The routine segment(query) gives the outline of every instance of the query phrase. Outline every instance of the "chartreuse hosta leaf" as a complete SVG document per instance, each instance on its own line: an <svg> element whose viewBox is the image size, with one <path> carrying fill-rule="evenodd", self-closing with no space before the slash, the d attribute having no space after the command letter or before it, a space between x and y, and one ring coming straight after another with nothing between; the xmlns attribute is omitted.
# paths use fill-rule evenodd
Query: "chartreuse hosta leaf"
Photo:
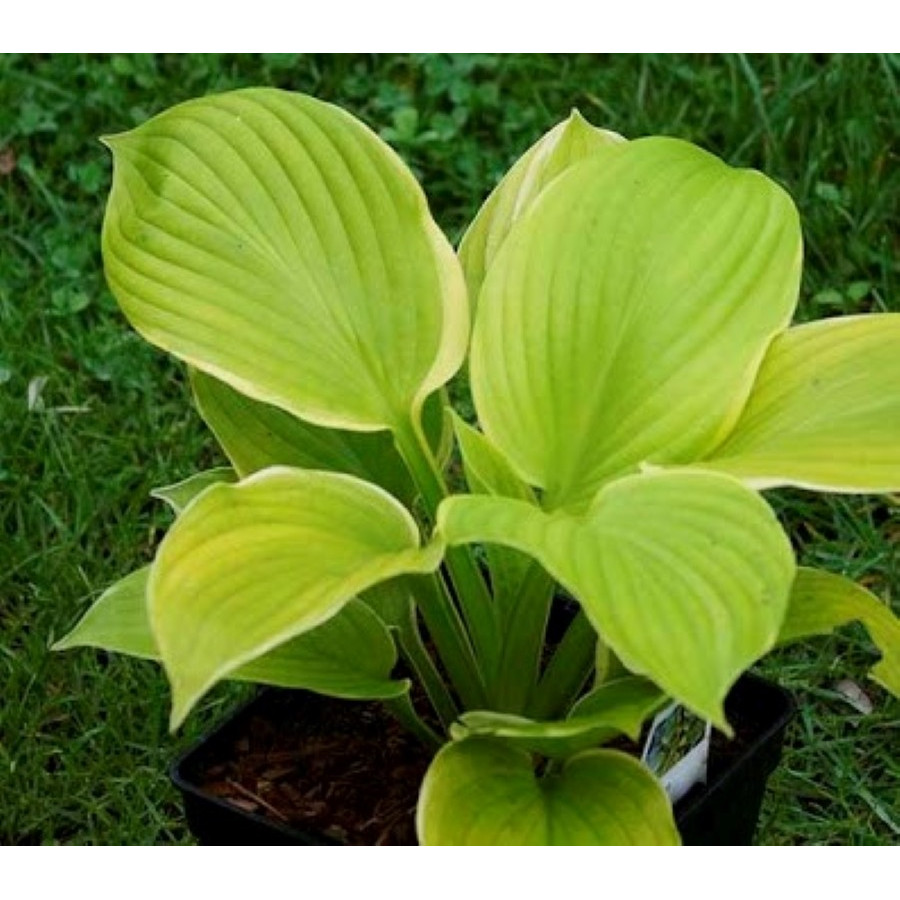
<svg viewBox="0 0 900 900"><path fill-rule="evenodd" d="M159 656L149 623L146 586L149 578L150 566L145 566L128 575L106 589L69 633L53 645L54 651L89 646L146 659L157 660Z"/></svg>
<svg viewBox="0 0 900 900"><path fill-rule="evenodd" d="M233 469L225 467L219 467L194 474L177 483L152 490L150 495L166 502L176 514L180 514L190 501L205 489L217 483L234 483L237 479Z"/></svg>
<svg viewBox="0 0 900 900"><path fill-rule="evenodd" d="M779 636L779 643L787 643L810 636L829 634L839 627L853 621L862 622L883 658L869 674L894 695L900 697L900 620L887 605L866 589L844 577L828 572L800 567L793 589L787 614Z"/></svg>
<svg viewBox="0 0 900 900"><path fill-rule="evenodd" d="M443 548L436 542L420 548L417 526L405 509L382 489L342 474L275 467L263 471L235 485L214 485L196 498L175 523L160 546L149 584L150 623L173 690L172 726L178 725L198 698L217 681L287 640L314 628L338 613L351 598L374 584L400 574L433 571L440 562Z"/></svg>
<svg viewBox="0 0 900 900"><path fill-rule="evenodd" d="M459 254L465 273L471 300L475 303L486 273L514 223L525 214L549 182L566 169L589 157L602 153L612 152L626 140L621 135L592 126L574 109L569 118L553 128L520 157L487 199L460 243Z"/></svg>
<svg viewBox="0 0 900 900"><path fill-rule="evenodd" d="M700 465L732 473L759 488L793 485L821 490L851 492L878 492L900 490L900 314L878 314L821 321L792 328L773 341L741 417L726 441Z"/></svg>
<svg viewBox="0 0 900 900"><path fill-rule="evenodd" d="M739 416L770 340L787 326L796 303L801 263L800 229L794 204L782 189L757 172L733 169L693 145L669 138L647 138L619 145L613 154L601 154L567 170L548 185L526 215L514 225L490 269L481 292L471 351L471 383L482 429L524 480L543 489L546 507L585 506L603 483L644 463L694 462L717 446Z"/></svg>
<svg viewBox="0 0 900 900"><path fill-rule="evenodd" d="M490 444L486 437L454 413L452 417L454 430L458 441L467 483L471 492L498 495L536 503L533 490L515 474L507 461L497 449Z"/></svg>
<svg viewBox="0 0 900 900"><path fill-rule="evenodd" d="M642 725L667 699L662 691L650 681L635 677L626 677L597 687L577 705L567 719L551 722L535 721L518 716L486 711L465 712L451 730L453 737L459 740L468 736L484 736L493 738L548 757L566 757L599 744L619 734L624 734L635 740L639 737Z"/></svg>
<svg viewBox="0 0 900 900"><path fill-rule="evenodd" d="M365 698L387 699L402 695L408 688L408 682L392 680L390 674L396 662L396 649L387 630L378 617L360 600L351 600L338 614L312 630L286 642L238 668L229 675L230 679L312 690L327 695L350 699ZM159 654L149 621L146 588L151 570L148 566L138 570L107 589L68 635L53 646L56 651L87 646L158 661Z"/></svg>
<svg viewBox="0 0 900 900"><path fill-rule="evenodd" d="M235 670L229 677L247 681L308 690L345 699L390 699L405 694L409 688L409 681L391 679L390 674L397 661L396 647L387 629L374 612L360 600L352 599L334 616L313 629L287 641Z"/></svg>
<svg viewBox="0 0 900 900"><path fill-rule="evenodd" d="M491 738L473 737L445 745L437 754L425 776L417 809L417 829L421 845L678 845L680 841L669 800L659 782L635 758L613 750L590 750L569 758L557 772L536 776L532 754Z"/></svg>
<svg viewBox="0 0 900 900"><path fill-rule="evenodd" d="M378 484L406 503L411 503L415 495L414 486L389 433L362 433L312 425L274 406L249 398L218 379L196 370L191 371L191 381L198 410L241 477L274 465L344 472ZM423 426L431 446L436 453L442 444L444 426L443 393L439 391L427 399L423 412Z"/></svg>
<svg viewBox="0 0 900 900"><path fill-rule="evenodd" d="M774 645L786 610L796 567L789 543L767 503L732 477L700 472L671 472L628 476L606 486L584 514L548 513L521 501L489 496L451 497L439 509L439 531L448 542L494 542L530 553L579 601L591 623L630 672L648 676L668 694L698 714L727 730L722 701L737 676Z"/></svg>
<svg viewBox="0 0 900 900"><path fill-rule="evenodd" d="M114 179L101 238L107 279L126 316L145 338L254 398L280 407L317 424L363 431L406 426L412 413L457 370L463 359L469 328L464 278L452 249L430 216L422 189L397 155L369 129L342 109L306 96L269 89L250 89L193 100L174 107L130 132L107 139L114 155Z"/></svg>

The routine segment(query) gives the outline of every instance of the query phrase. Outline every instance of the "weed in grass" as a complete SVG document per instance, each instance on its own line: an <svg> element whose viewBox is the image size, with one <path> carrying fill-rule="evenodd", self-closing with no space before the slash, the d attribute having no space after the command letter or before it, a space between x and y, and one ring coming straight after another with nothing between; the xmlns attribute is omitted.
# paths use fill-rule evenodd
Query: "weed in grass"
<svg viewBox="0 0 900 900"><path fill-rule="evenodd" d="M897 213L900 199L896 144L900 126L900 58L893 56L320 56L280 54L257 56L0 56L0 628L0 669L6 700L0 709L0 843L170 843L189 840L165 772L173 753L241 692L220 688L177 739L166 736L167 692L162 676L152 665L83 652L51 656L47 646L68 629L104 586L150 558L168 517L148 492L223 459L189 407L183 371L131 334L104 285L97 241L111 166L97 136L126 130L179 99L245 85L264 84L304 91L344 105L390 139L423 181L439 221L454 241L492 185L526 146L576 106L593 122L631 137L660 132L696 141L733 163L761 168L791 190L803 217L807 258L800 314L802 318L900 308ZM900 805L897 753L900 705L867 683L876 711L861 717L832 687L841 678L861 679L873 652L861 632L850 629L843 636L783 651L766 663L765 671L799 693L801 712L781 768L771 782L758 840L768 843L897 843ZM777 502L802 560L864 580L895 603L900 603L900 510L885 500L811 497L784 491Z"/></svg>

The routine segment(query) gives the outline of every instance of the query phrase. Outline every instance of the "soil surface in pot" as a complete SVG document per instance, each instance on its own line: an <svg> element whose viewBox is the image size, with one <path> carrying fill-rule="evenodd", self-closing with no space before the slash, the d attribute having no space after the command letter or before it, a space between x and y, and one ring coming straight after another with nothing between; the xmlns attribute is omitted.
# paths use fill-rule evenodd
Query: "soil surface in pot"
<svg viewBox="0 0 900 900"><path fill-rule="evenodd" d="M377 703L333 701L289 691L270 691L243 731L198 773L201 787L233 805L298 830L322 834L349 845L416 845L415 814L419 788L430 761L429 751ZM730 707L727 714L736 734L733 741L713 731L709 775L713 779L758 735L761 721L755 710ZM614 743L620 749L640 755L639 747L623 739ZM686 802L703 788L697 785L682 802Z"/></svg>
<svg viewBox="0 0 900 900"><path fill-rule="evenodd" d="M311 702L298 692L269 692L262 711L250 719L248 729L231 743L228 761L213 761L199 774L202 788L238 807L262 815L296 830L321 833L349 845L416 845L414 817L419 788L430 761L429 751L377 703L332 701Z"/></svg>

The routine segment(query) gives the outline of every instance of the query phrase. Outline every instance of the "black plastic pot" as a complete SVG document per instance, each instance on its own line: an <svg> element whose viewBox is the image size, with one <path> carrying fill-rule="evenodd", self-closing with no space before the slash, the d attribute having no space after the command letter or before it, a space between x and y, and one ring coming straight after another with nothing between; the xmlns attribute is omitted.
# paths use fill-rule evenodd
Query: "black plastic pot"
<svg viewBox="0 0 900 900"><path fill-rule="evenodd" d="M791 696L780 687L757 676L747 674L738 681L726 701L726 714L743 738L736 753L724 742L714 741L710 754L708 783L696 786L675 805L675 815L685 845L746 845L752 842L768 777L780 761L785 731L795 709ZM199 787L198 776L211 759L218 759L246 729L247 723L276 692L265 691L235 712L227 721L180 757L172 767L171 778L182 794L189 827L201 845L320 845L340 843L324 834L303 832L237 807ZM309 693L304 699L310 703L333 702Z"/></svg>
<svg viewBox="0 0 900 900"><path fill-rule="evenodd" d="M725 701L726 716L737 729L748 728L749 739L741 744L738 753L732 753L714 736L709 761L707 785L695 787L675 805L676 818L684 844L696 846L719 846L748 845L752 843L768 778L777 766L781 757L785 732L795 710L795 704L789 693L779 686L760 677L747 674L738 681Z"/></svg>

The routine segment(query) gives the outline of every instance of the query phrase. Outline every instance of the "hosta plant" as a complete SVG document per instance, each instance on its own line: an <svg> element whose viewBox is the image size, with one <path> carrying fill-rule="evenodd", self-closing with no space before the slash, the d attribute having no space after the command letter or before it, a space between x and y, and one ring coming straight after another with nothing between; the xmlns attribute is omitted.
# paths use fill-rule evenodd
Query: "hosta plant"
<svg viewBox="0 0 900 900"><path fill-rule="evenodd" d="M628 141L571 115L524 154L488 198L455 252L430 215L423 191L399 157L368 128L342 109L299 94L255 88L183 103L128 133L107 138L115 171L101 239L108 282L128 320L146 339L188 364L198 408L232 464L159 491L178 514L151 564L108 589L58 647L91 645L160 660L171 684L173 729L216 682L231 678L301 688L344 699L380 699L435 751L416 810L419 839L426 844L678 843L670 802L657 779L632 756L606 745L623 734L634 738L662 705L675 701L730 734L722 702L739 675L777 645L861 620L882 655L871 675L889 690L900 694L900 625L884 602L838 574L798 567L788 539L760 491L789 485L821 491L876 493L900 490L900 314L873 314L791 326L800 284L802 232L788 193L759 172L735 169L692 144L661 136ZM444 385L465 369L478 425L451 412ZM563 591L578 609L559 641L546 641L548 613ZM426 701L411 701L413 678Z"/></svg>

